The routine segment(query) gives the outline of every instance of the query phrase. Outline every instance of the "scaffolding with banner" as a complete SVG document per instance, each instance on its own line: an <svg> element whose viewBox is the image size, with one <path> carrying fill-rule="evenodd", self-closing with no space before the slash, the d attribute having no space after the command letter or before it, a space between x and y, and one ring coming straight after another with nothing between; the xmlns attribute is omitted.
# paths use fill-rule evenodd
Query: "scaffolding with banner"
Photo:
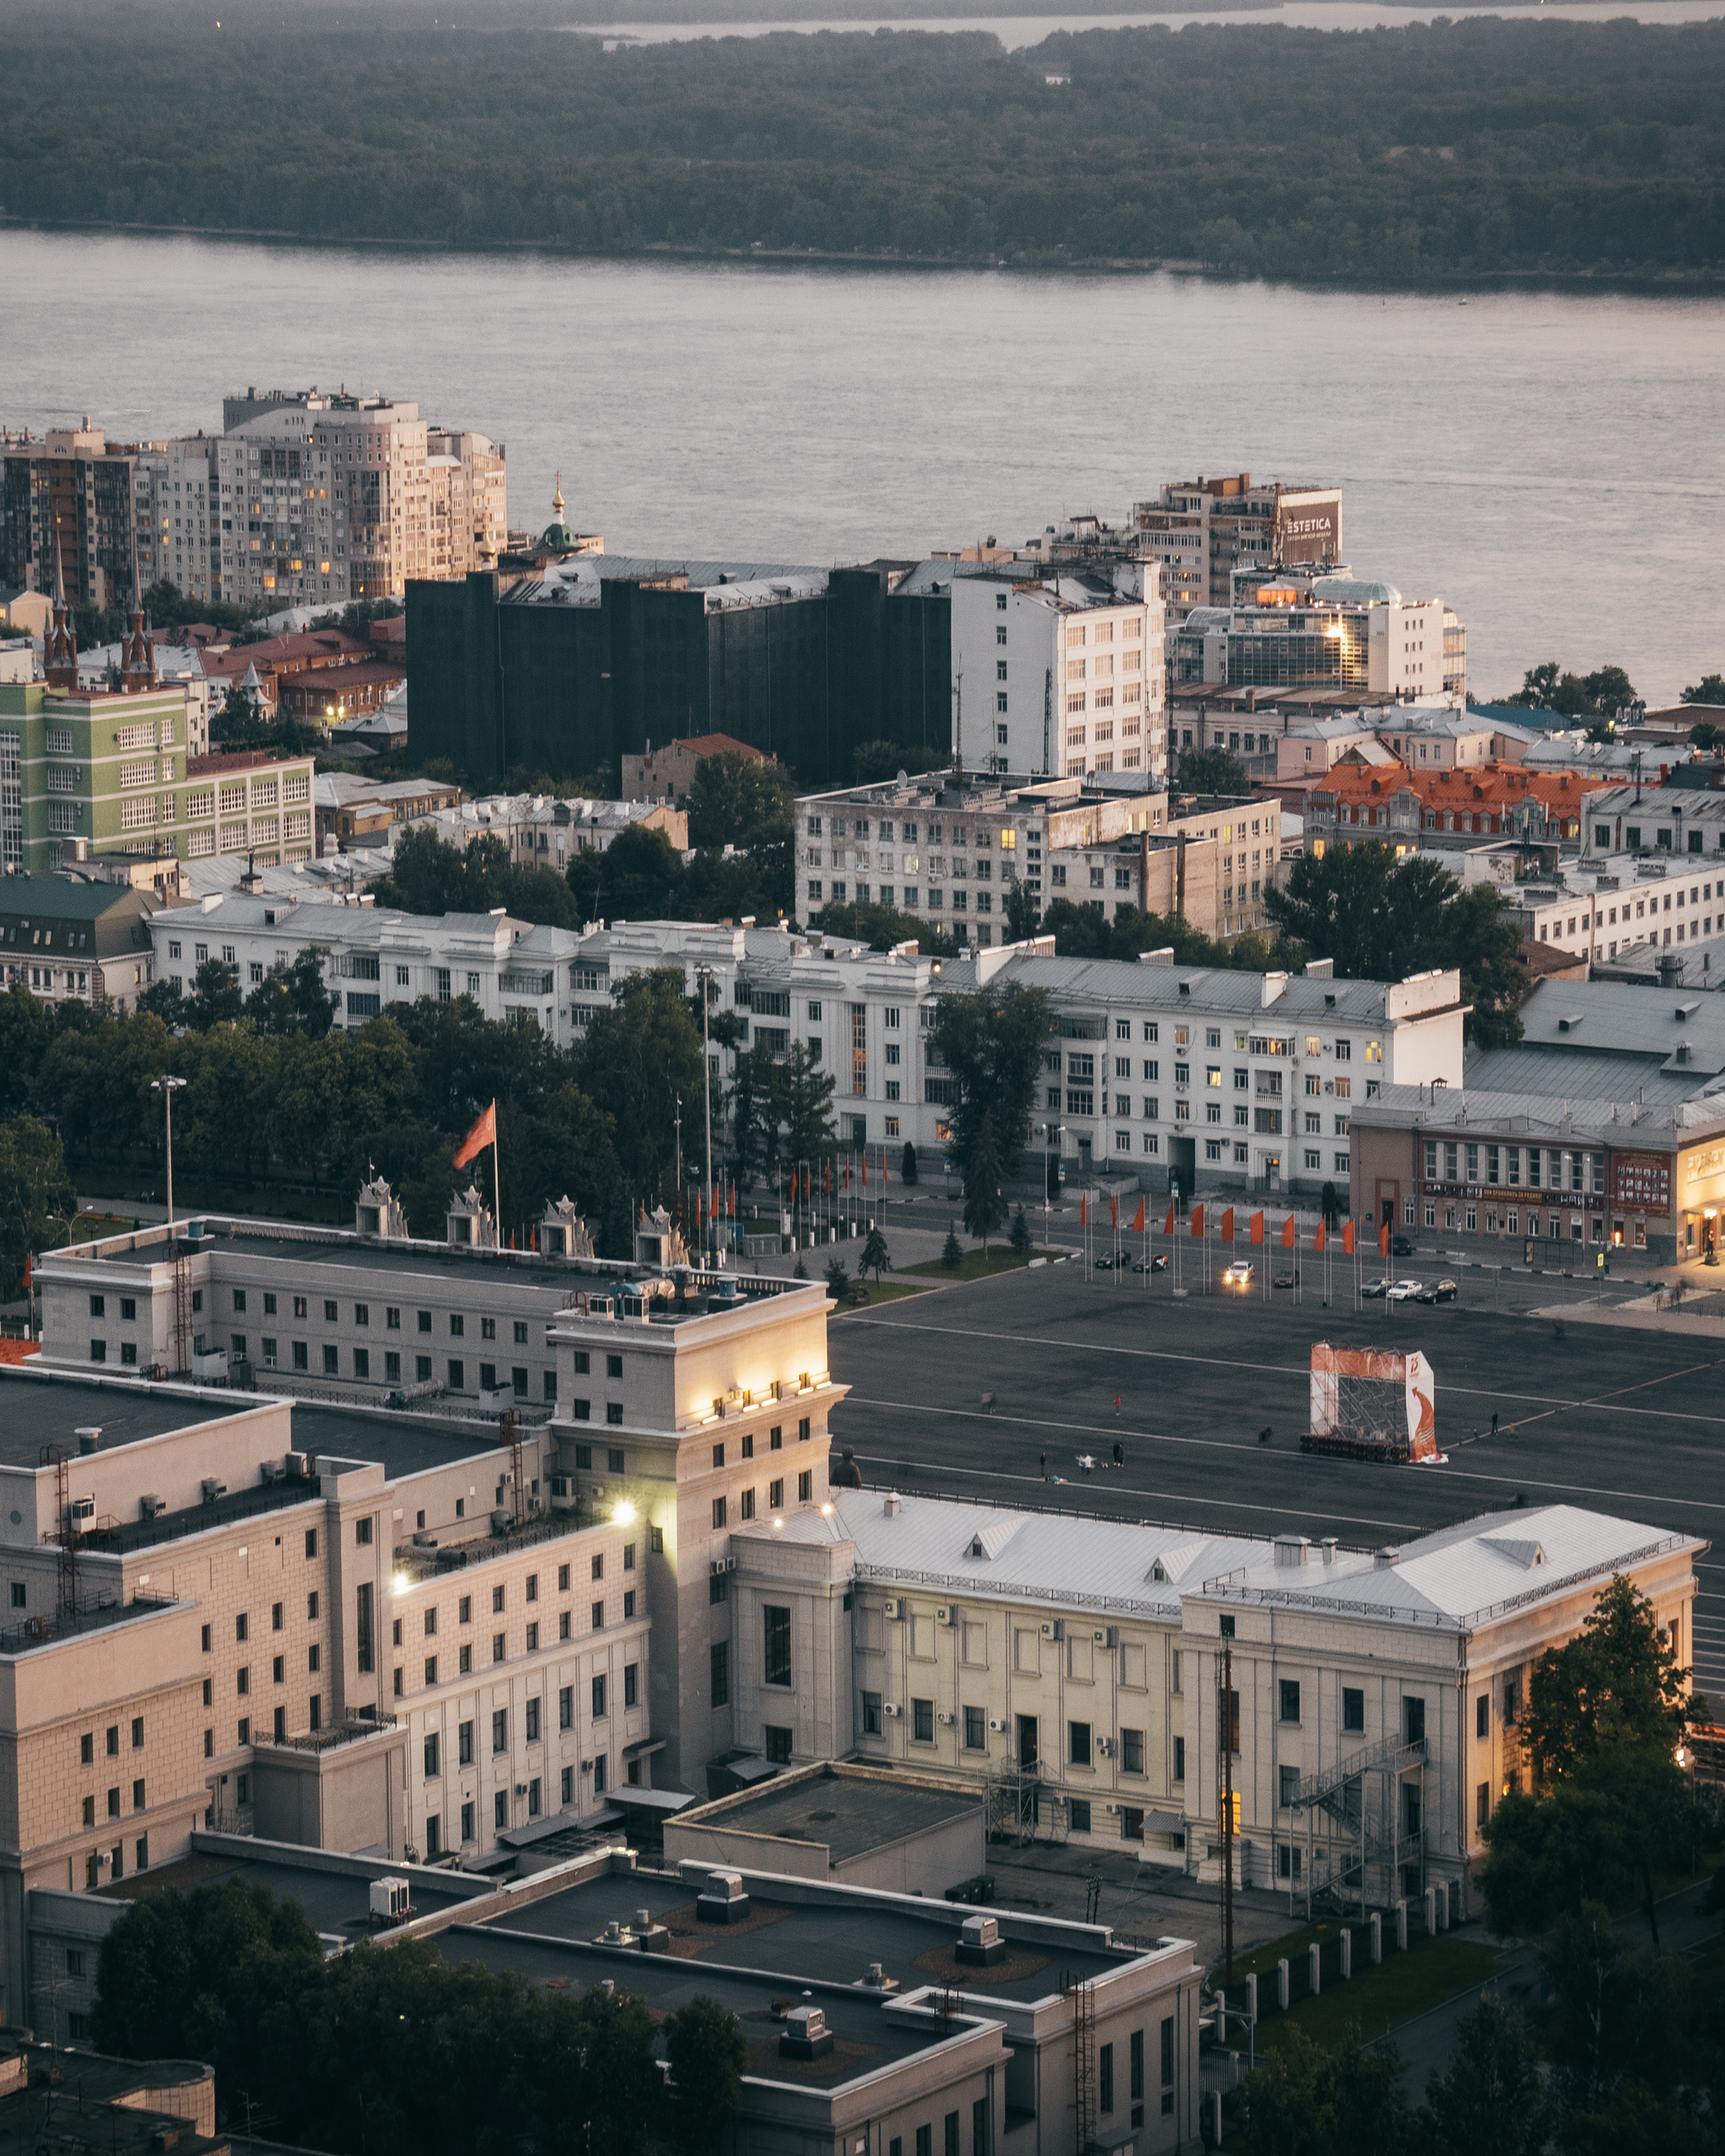
<svg viewBox="0 0 1725 2156"><path fill-rule="evenodd" d="M1430 1364L1422 1353L1335 1347L1321 1341L1311 1349L1309 1428L1300 1438L1302 1451L1396 1464L1407 1464L1437 1458L1434 1419L1435 1383Z"/></svg>

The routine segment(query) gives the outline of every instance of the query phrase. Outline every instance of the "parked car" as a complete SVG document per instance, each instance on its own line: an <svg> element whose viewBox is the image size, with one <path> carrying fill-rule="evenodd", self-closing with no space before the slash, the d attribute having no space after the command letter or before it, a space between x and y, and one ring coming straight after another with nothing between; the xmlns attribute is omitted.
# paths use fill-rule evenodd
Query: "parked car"
<svg viewBox="0 0 1725 2156"><path fill-rule="evenodd" d="M1249 1286L1252 1279L1253 1269L1251 1262L1236 1259L1226 1268L1222 1277L1224 1285L1240 1288Z"/></svg>
<svg viewBox="0 0 1725 2156"><path fill-rule="evenodd" d="M1292 1289L1299 1285L1298 1274L1292 1270L1274 1275L1273 1283L1274 1289Z"/></svg>
<svg viewBox="0 0 1725 2156"><path fill-rule="evenodd" d="M1362 1289L1362 1294L1365 1299L1385 1299L1393 1287L1397 1284L1391 1278L1386 1277L1365 1283Z"/></svg>
<svg viewBox="0 0 1725 2156"><path fill-rule="evenodd" d="M1093 1261L1095 1269L1108 1271L1114 1269L1117 1262L1115 1256L1113 1252L1105 1251L1098 1254Z"/></svg>
<svg viewBox="0 0 1725 2156"><path fill-rule="evenodd" d="M1395 1281L1385 1290L1386 1300L1397 1301L1413 1299L1421 1293L1423 1283L1418 1280L1409 1278Z"/></svg>
<svg viewBox="0 0 1725 2156"><path fill-rule="evenodd" d="M1131 1269L1135 1273L1154 1273L1167 1270L1170 1262L1168 1255L1163 1252L1155 1252L1146 1259L1141 1258L1133 1262Z"/></svg>
<svg viewBox="0 0 1725 2156"><path fill-rule="evenodd" d="M1410 1256L1415 1254L1415 1247L1412 1240L1405 1235L1398 1235L1392 1240L1391 1254L1397 1256Z"/></svg>
<svg viewBox="0 0 1725 2156"><path fill-rule="evenodd" d="M1446 1278L1423 1284L1416 1299L1423 1304L1434 1304L1457 1299L1459 1291L1457 1283L1454 1279Z"/></svg>

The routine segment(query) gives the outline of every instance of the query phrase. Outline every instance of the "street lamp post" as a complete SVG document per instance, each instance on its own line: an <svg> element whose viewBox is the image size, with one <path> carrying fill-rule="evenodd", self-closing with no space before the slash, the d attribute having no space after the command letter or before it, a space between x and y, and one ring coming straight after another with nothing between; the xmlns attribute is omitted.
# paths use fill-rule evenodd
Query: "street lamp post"
<svg viewBox="0 0 1725 2156"><path fill-rule="evenodd" d="M713 1204L711 1094L711 1068L708 1017L709 990L713 975L713 968L704 964L696 969L696 976L702 987L703 1057L703 1080L705 1116L705 1168L708 1199L710 1209ZM713 1249L717 1251L717 1222L709 1211L709 1225Z"/></svg>
<svg viewBox="0 0 1725 2156"><path fill-rule="evenodd" d="M173 1177L172 1096L174 1091L183 1088L189 1081L177 1076L166 1075L151 1082L152 1090L163 1091L166 1116L166 1188L168 1221L171 1229L175 1219Z"/></svg>

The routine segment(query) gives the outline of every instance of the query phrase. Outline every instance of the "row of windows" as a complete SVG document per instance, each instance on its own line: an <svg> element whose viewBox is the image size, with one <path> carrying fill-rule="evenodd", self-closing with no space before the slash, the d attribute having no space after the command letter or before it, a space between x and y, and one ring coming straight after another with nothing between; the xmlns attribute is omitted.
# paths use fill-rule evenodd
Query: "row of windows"
<svg viewBox="0 0 1725 2156"><path fill-rule="evenodd" d="M232 1290L232 1309L236 1315L248 1315L249 1289L237 1287ZM351 1305L353 1324L360 1328L371 1325L371 1305L358 1301ZM327 1324L340 1322L340 1305L334 1298L322 1299L323 1318ZM403 1313L398 1306L384 1306L384 1329L402 1330ZM307 1321L312 1298L296 1294L291 1298L294 1319ZM479 1338L486 1342L497 1340L497 1319L484 1315L479 1319ZM136 1299L126 1295L119 1299L120 1321L136 1321ZM447 1314L448 1335L457 1338L465 1337L465 1314ZM514 1345L529 1345L530 1331L528 1321L512 1321ZM262 1315L273 1316L279 1315L279 1297L274 1291L262 1292ZM416 1311L417 1330L421 1335L433 1332L433 1314L429 1309ZM105 1294L92 1294L88 1299L91 1317L105 1317ZM620 1378L623 1371L621 1354L606 1357L608 1376ZM203 1290L194 1290L193 1311L203 1310ZM585 1371L590 1359L585 1353L576 1355L577 1369Z"/></svg>

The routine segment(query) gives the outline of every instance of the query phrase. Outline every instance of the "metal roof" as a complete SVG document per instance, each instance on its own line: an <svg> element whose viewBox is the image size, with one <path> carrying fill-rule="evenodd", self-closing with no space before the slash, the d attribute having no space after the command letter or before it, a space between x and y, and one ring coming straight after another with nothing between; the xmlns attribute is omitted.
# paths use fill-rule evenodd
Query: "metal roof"
<svg viewBox="0 0 1725 2156"><path fill-rule="evenodd" d="M1346 1023L1384 1024L1388 983L1290 976L1283 992L1269 1005L1263 1001L1263 974L1228 969L1061 958L1014 957L990 978L1057 993L1064 1001L1156 1007L1173 1012L1185 1009L1260 1019L1267 1031L1311 1020ZM948 987L964 986L964 975L949 961L943 979Z"/></svg>

